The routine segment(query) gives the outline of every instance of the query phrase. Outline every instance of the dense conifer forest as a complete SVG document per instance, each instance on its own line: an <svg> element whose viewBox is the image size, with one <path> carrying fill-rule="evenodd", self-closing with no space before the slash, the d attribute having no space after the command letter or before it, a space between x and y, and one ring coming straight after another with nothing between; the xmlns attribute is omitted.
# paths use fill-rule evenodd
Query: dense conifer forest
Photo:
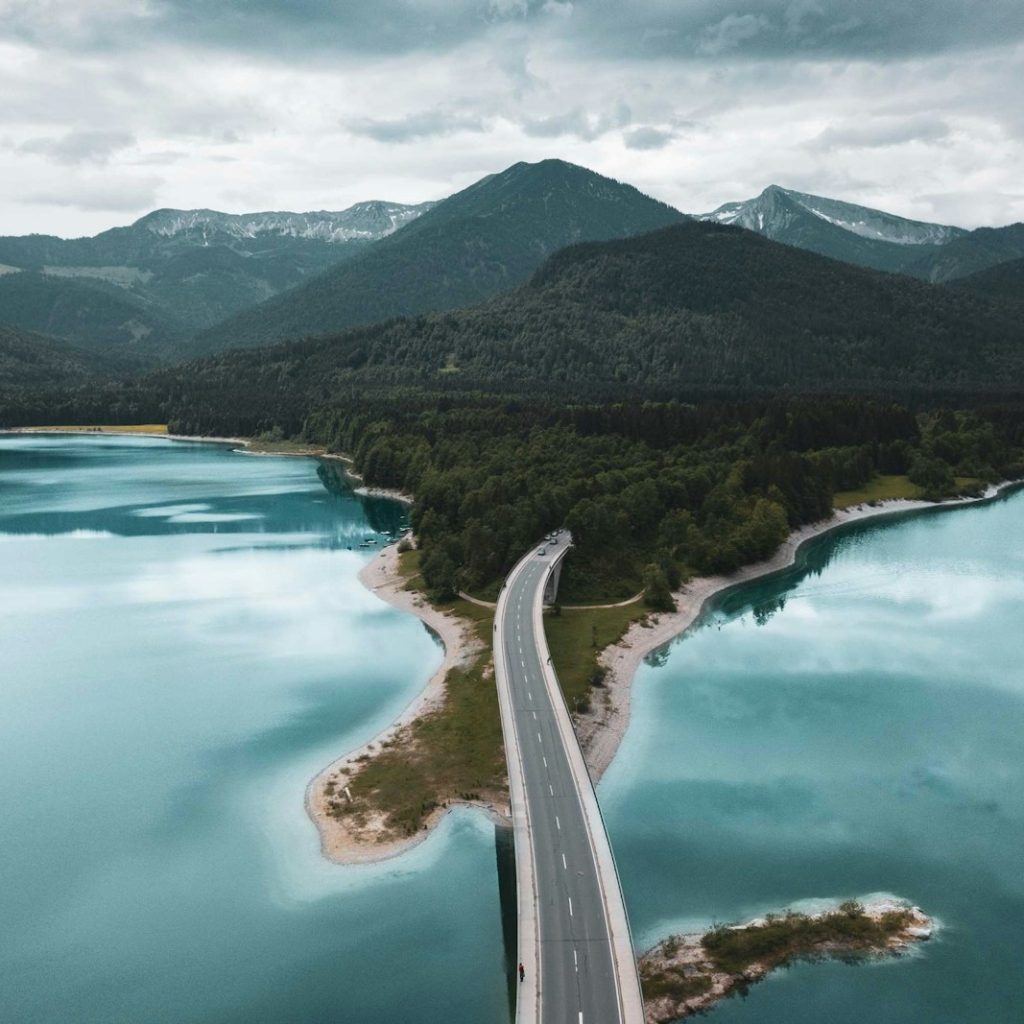
<svg viewBox="0 0 1024 1024"><path fill-rule="evenodd" d="M1015 410L913 412L893 403L847 398L686 405L674 402L567 406L518 400L449 402L439 395L416 400L352 403L318 410L305 422L304 435L353 455L357 469L369 483L411 491L417 497L412 520L423 549L420 565L427 582L441 598L462 589L491 591L518 557L546 531L564 524L572 530L577 545L563 592L566 597L627 597L643 587L652 606L666 606L670 592L689 574L722 573L769 556L793 527L829 516L834 492L857 488L879 473L907 475L923 494L938 498L966 489L976 491L986 482L1021 475L1021 421Z"/></svg>

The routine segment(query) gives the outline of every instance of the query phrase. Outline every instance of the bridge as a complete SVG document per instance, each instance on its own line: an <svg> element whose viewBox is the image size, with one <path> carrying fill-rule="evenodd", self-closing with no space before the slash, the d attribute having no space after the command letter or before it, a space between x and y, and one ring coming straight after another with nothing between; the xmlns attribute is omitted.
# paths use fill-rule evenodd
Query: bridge
<svg viewBox="0 0 1024 1024"><path fill-rule="evenodd" d="M628 921L614 859L593 786L550 659L542 621L545 593L552 599L561 562L572 540L564 531L555 542L531 550L511 571L497 603L494 638L494 660L508 768L515 848L518 910L518 957L526 972L517 989L516 1024L644 1024L643 1003Z"/></svg>

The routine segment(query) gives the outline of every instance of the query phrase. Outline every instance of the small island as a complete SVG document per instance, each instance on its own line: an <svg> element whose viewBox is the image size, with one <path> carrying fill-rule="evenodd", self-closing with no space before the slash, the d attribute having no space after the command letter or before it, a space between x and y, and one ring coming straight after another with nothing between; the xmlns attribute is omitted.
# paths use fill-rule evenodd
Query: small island
<svg viewBox="0 0 1024 1024"><path fill-rule="evenodd" d="M789 910L737 925L721 925L705 933L670 936L640 957L640 973L644 997L647 1024L665 1024L699 1013L723 998L765 978L771 971L799 959L898 956L914 943L930 939L935 926L930 918L909 902L887 897L862 901L849 900L821 913L805 914Z"/></svg>

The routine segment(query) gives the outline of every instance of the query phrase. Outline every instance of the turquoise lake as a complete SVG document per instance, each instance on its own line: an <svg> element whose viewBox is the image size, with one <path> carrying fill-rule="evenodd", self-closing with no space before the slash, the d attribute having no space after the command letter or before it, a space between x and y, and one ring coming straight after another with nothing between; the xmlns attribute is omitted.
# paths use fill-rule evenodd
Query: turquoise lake
<svg viewBox="0 0 1024 1024"><path fill-rule="evenodd" d="M441 657L423 626L367 593L355 576L368 556L357 544L398 526L400 506L355 495L311 459L245 456L223 446L140 438L4 436L0 445L0 1019L20 1024L325 1024L329 1022L485 1024L509 1019L495 829L478 813L453 813L433 837L401 859L345 869L324 862L302 804L306 783L325 763L373 735L407 705ZM873 966L799 964L712 1010L710 1020L759 1024L997 1024L1020 1021L1024 981L1017 950L1024 911L1024 493L990 505L864 526L813 546L802 569L722 598L703 626L640 669L631 727L599 790L623 880L636 942L811 900L890 892L912 899L943 922L939 936L910 957Z"/></svg>
<svg viewBox="0 0 1024 1024"><path fill-rule="evenodd" d="M306 783L327 761L374 735L411 699L440 660L440 650L418 622L375 599L355 579L367 555L347 547L397 524L400 506L325 489L313 459L245 456L215 445L146 439L6 436L0 443L0 1017L15 1024L382 1021L501 1021L508 1016L494 827L477 814L452 815L436 835L399 861L343 869L323 861L302 801Z"/></svg>
<svg viewBox="0 0 1024 1024"><path fill-rule="evenodd" d="M1019 949L1024 898L1024 493L988 505L889 520L816 542L803 569L726 594L702 625L638 672L630 730L600 789L625 889L635 942L646 947L667 933L738 920L811 900L889 892L912 900L943 923L939 936L904 959L857 967L834 963L798 965L717 1006L708 1019L739 1024L1008 1024L1022 1020L1024 977Z"/></svg>

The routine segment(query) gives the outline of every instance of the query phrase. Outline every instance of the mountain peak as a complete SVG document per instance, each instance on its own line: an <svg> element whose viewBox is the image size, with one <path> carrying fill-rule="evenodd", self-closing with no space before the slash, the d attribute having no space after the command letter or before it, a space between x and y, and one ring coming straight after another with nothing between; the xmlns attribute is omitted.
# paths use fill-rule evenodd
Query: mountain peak
<svg viewBox="0 0 1024 1024"><path fill-rule="evenodd" d="M483 178L445 200L390 237L287 294L279 296L205 334L200 342L209 349L331 331L395 317L470 305L527 280L545 258L558 249L578 242L627 237L686 220L683 214L627 185L565 161L553 158L535 163L519 162Z"/></svg>
<svg viewBox="0 0 1024 1024"><path fill-rule="evenodd" d="M918 221L852 203L788 189L771 183L756 198L724 204L710 213L699 215L699 219L746 228L778 241L847 262L889 271L904 271L920 259L965 234L965 230L952 226Z"/></svg>

